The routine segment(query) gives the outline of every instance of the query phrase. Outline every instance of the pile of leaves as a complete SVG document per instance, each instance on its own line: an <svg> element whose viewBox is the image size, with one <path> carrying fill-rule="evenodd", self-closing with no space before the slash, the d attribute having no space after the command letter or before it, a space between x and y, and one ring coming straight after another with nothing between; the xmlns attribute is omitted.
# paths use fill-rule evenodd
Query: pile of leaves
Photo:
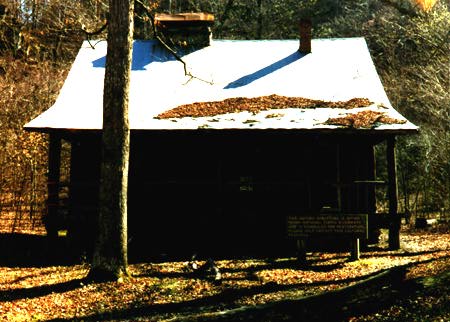
<svg viewBox="0 0 450 322"><path fill-rule="evenodd" d="M384 112L380 112L367 110L356 113L348 114L344 116L335 118L329 118L326 122L326 124L334 125L338 125L353 128L369 128L381 123L386 124L401 124L406 123L406 120L401 120L389 117Z"/></svg>
<svg viewBox="0 0 450 322"><path fill-rule="evenodd" d="M300 97L289 97L272 94L274 95L255 97L251 98L243 97L230 98L220 101L202 102L198 102L182 105L158 115L155 119L164 119L190 117L203 117L220 115L230 113L249 112L255 114L261 111L294 108L304 109L323 108L329 108L352 109L356 108L367 107L374 103L366 98L353 98L347 101L328 101L318 100ZM387 116L385 112L367 110L355 113L347 114L345 116L334 118L330 118L324 123L326 124L343 126L351 128L369 128L379 124L401 124L407 121L396 119ZM267 117L274 117L270 115Z"/></svg>
<svg viewBox="0 0 450 322"><path fill-rule="evenodd" d="M394 301L379 312L349 312L348 318L353 321L405 320L421 320L427 317L417 313L430 314L429 306L445 308L439 314L444 320L450 317L450 312L444 310L449 301L447 284L427 288L432 278L440 276L450 268L450 233L447 226L445 231L408 231L401 234L402 250L389 251L382 242L380 247L363 252L361 261L349 262L347 253L308 253L309 266L299 267L294 258L244 259L215 260L222 273L221 282L195 275L187 262L139 263L131 264L129 268L133 276L128 282L87 283L84 279L90 269L88 263L69 266L23 267L0 267L0 319L10 321L68 320L99 321L162 321L166 320L183 321L201 321L218 319L229 311L259 307L272 303L291 300L339 289L356 283L390 268L402 266L407 268L407 281L423 281L426 298L420 293L410 292L406 300L409 306ZM290 320L289 312L270 312L265 320L270 321L271 315ZM250 316L244 314L243 320L250 320ZM381 287L377 292L386 291ZM197 261L200 266L205 261Z"/></svg>
<svg viewBox="0 0 450 322"><path fill-rule="evenodd" d="M313 108L336 108L349 109L361 107L366 107L372 104L367 98L354 98L347 101L339 101L335 102L318 100L300 97L288 97L272 94L274 95L256 97L252 98L245 97L229 98L221 101L203 102L199 102L182 105L160 114L154 118L161 119L191 117L200 117L213 116L230 113L237 113L245 111L252 113L257 113L261 111L273 109L302 108L302 109Z"/></svg>

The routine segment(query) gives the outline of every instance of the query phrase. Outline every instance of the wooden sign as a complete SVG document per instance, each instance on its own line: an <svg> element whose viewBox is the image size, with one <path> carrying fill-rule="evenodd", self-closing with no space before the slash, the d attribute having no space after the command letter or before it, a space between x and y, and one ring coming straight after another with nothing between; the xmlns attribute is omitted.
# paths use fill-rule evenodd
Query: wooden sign
<svg viewBox="0 0 450 322"><path fill-rule="evenodd" d="M314 236L319 236L323 235L330 236L344 236L354 238L362 238L366 239L368 236L368 227L367 229L368 216L365 214L320 214L318 215L295 215L287 217L287 236L290 238L304 238Z"/></svg>

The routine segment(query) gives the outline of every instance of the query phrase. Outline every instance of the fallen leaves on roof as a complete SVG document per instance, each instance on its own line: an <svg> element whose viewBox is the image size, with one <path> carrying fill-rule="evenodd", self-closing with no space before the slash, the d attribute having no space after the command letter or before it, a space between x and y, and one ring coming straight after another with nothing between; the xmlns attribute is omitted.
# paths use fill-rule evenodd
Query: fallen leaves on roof
<svg viewBox="0 0 450 322"><path fill-rule="evenodd" d="M366 107L374 103L366 98L353 98L347 101L336 101L336 102L317 100L300 97L288 97L273 94L273 95L250 98L243 97L229 98L221 101L203 102L199 102L182 105L158 115L155 119L163 119L189 117L200 117L213 116L230 113L246 112L255 113L266 110L276 109L299 108L303 109L316 108L335 108L348 109Z"/></svg>
<svg viewBox="0 0 450 322"><path fill-rule="evenodd" d="M375 111L367 110L356 113L348 114L344 116L335 118L329 118L324 124L343 126L351 128L370 128L375 126L379 123L386 124L401 124L406 123L406 120L401 120L393 118L387 116L385 112L381 112Z"/></svg>

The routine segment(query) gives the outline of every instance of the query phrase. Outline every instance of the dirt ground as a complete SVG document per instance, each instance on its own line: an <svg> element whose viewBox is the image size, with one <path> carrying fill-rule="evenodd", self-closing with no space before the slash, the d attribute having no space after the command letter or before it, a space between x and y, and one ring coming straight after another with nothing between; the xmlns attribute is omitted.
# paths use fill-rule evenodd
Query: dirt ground
<svg viewBox="0 0 450 322"><path fill-rule="evenodd" d="M89 270L89 264L48 262L41 246L43 236L15 235L0 234L0 242L3 255L0 260L0 319L7 321L247 321L323 321L450 321L450 233L448 223L420 230L404 228L401 235L401 250L388 251L384 232L379 245L364 249L360 261L349 261L349 253L308 253L308 265L300 267L294 258L252 258L218 259L214 261L222 274L220 282L208 274L200 275L192 270L192 261L130 263L129 270L133 277L129 281L101 283L87 283L85 278ZM204 263L204 258L194 262L200 266Z"/></svg>

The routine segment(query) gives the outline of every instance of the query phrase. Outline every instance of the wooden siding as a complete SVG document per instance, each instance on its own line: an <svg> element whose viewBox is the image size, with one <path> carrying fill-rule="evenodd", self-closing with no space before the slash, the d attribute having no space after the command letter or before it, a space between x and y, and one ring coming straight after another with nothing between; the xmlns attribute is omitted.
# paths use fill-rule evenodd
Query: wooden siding
<svg viewBox="0 0 450 322"><path fill-rule="evenodd" d="M370 213L374 211L374 194L366 185L353 182L373 180L373 146L381 138L331 135L326 136L281 134L262 131L200 132L146 132L132 133L129 181L129 232L131 257L144 245L150 252L162 253L206 251L210 248L226 253L237 249L241 251L270 253L288 250L291 242L285 238L285 217L294 214L317 214L325 207L335 212L339 206L337 188L341 188L342 210L351 213ZM89 247L95 232L100 154L100 134L91 134L72 137L71 206L71 230L75 240ZM337 182L337 160L339 154L340 182Z"/></svg>

